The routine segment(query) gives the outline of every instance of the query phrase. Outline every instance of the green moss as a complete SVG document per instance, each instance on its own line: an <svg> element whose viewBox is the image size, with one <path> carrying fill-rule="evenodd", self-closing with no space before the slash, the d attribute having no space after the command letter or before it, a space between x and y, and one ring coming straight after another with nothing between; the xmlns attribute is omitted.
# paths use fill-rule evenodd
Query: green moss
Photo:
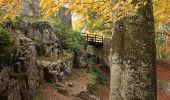
<svg viewBox="0 0 170 100"><path fill-rule="evenodd" d="M36 16L27 14L19 14L17 17L17 19L20 19L25 20L29 22L34 22L38 20L43 20L43 18L41 17Z"/></svg>
<svg viewBox="0 0 170 100"><path fill-rule="evenodd" d="M34 39L34 41L36 49L38 55L41 56L43 55L45 51L43 42L41 38L38 38Z"/></svg>
<svg viewBox="0 0 170 100"><path fill-rule="evenodd" d="M1 46L0 53L0 66L7 64L9 64L11 60L12 54L14 49L13 46L14 46L11 41L10 33L5 29L4 28L0 28L0 48Z"/></svg>
<svg viewBox="0 0 170 100"><path fill-rule="evenodd" d="M37 59L42 60L44 60L53 62L57 60L55 56L50 56L48 57L42 56Z"/></svg>
<svg viewBox="0 0 170 100"><path fill-rule="evenodd" d="M33 29L41 30L51 28L50 24L48 23L50 22L44 21L36 21L31 24L33 25L31 25Z"/></svg>
<svg viewBox="0 0 170 100"><path fill-rule="evenodd" d="M73 59L73 53L69 51L65 51L64 49L62 56L61 54L60 59L63 61L72 61Z"/></svg>
<svg viewBox="0 0 170 100"><path fill-rule="evenodd" d="M28 74L26 73L15 73L10 76L12 76L18 79L27 79L28 78Z"/></svg>

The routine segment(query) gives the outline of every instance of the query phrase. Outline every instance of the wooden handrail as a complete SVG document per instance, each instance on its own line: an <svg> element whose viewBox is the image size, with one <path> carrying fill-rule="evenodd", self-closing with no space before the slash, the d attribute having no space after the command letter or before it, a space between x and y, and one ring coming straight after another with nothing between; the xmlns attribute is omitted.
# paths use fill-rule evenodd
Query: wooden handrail
<svg viewBox="0 0 170 100"><path fill-rule="evenodd" d="M103 36L91 34L82 33L82 37L83 35L85 37L87 42L99 43L103 43Z"/></svg>

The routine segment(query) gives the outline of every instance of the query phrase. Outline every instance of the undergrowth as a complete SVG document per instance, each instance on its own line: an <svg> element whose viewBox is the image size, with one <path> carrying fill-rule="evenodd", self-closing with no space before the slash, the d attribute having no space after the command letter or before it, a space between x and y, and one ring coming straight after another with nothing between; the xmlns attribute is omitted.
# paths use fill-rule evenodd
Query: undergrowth
<svg viewBox="0 0 170 100"><path fill-rule="evenodd" d="M3 66L10 63L13 51L13 45L11 41L10 34L6 29L2 28L0 28L0 49L1 47L0 52L0 66Z"/></svg>
<svg viewBox="0 0 170 100"><path fill-rule="evenodd" d="M97 66L97 61L95 57L91 57L88 61L89 73L90 73L89 77L90 81L89 86L93 86L92 87L96 85L97 83L102 84L104 84L106 80L106 76L102 73L101 69Z"/></svg>

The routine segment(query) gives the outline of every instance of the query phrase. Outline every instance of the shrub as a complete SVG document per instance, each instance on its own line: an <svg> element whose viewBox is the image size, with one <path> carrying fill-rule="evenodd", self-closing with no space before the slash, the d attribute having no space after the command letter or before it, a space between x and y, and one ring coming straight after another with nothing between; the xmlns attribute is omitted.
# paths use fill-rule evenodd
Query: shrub
<svg viewBox="0 0 170 100"><path fill-rule="evenodd" d="M98 66L97 68L97 61L95 57L91 57L88 61L88 64L90 76L89 75L90 81L90 85L93 86L97 83L101 83L102 84L106 81L106 77L105 76L102 72Z"/></svg>
<svg viewBox="0 0 170 100"><path fill-rule="evenodd" d="M32 23L31 27L34 29L41 30L51 28L50 24L46 21L34 21L36 22Z"/></svg>
<svg viewBox="0 0 170 100"><path fill-rule="evenodd" d="M12 56L12 52L13 48L11 41L10 34L6 29L2 28L0 28L0 48L1 46L0 53L0 66L2 66L6 64L9 64L11 56Z"/></svg>
<svg viewBox="0 0 170 100"><path fill-rule="evenodd" d="M65 49L67 49L77 53L77 54L81 54L86 48L86 43L84 37L81 36L81 33L72 31L67 32L64 34L66 34L66 38L67 39L63 40L63 45L61 46Z"/></svg>
<svg viewBox="0 0 170 100"><path fill-rule="evenodd" d="M79 54L81 54L86 48L86 42L84 37L80 35L82 34L79 32L78 32L67 30L62 22L56 18L52 18L51 20L52 22L53 28L61 43L63 49L68 50L70 50Z"/></svg>
<svg viewBox="0 0 170 100"><path fill-rule="evenodd" d="M63 54L60 59L63 61L72 61L73 59L73 53L69 51L65 51L64 49Z"/></svg>

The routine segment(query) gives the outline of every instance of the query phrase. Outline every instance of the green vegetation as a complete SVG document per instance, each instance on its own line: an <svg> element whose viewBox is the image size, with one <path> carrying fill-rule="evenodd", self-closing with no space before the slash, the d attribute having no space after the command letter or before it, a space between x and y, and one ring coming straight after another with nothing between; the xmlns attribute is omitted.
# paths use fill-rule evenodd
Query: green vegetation
<svg viewBox="0 0 170 100"><path fill-rule="evenodd" d="M0 53L0 66L2 66L10 63L11 57L12 57L13 47L11 41L10 34L6 29L2 28L0 28L0 48L1 46Z"/></svg>
<svg viewBox="0 0 170 100"><path fill-rule="evenodd" d="M67 30L62 22L56 18L51 18L51 21L49 22L52 22L53 28L60 41L60 43L63 49L72 51L77 53L80 54L86 49L86 44L85 39L83 36L82 37L80 32L78 32Z"/></svg>
<svg viewBox="0 0 170 100"><path fill-rule="evenodd" d="M96 59L97 58L93 57L88 60L88 64L90 76L89 75L90 80L90 84L88 85L93 86L94 86L98 83L102 84L106 81L106 77L102 72L98 66L97 67Z"/></svg>
<svg viewBox="0 0 170 100"><path fill-rule="evenodd" d="M73 57L73 53L69 51L65 51L64 49L62 56L59 56L62 58L59 58L63 61L72 61Z"/></svg>
<svg viewBox="0 0 170 100"><path fill-rule="evenodd" d="M51 28L50 24L46 21L34 21L36 22L32 23L31 27L34 29L41 30Z"/></svg>

